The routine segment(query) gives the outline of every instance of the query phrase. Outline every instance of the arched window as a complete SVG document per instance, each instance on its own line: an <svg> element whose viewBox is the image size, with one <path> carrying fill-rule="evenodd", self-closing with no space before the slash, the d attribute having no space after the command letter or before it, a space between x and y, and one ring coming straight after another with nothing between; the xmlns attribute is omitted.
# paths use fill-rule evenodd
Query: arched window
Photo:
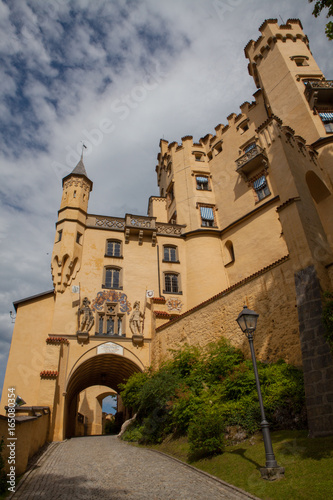
<svg viewBox="0 0 333 500"><path fill-rule="evenodd" d="M118 289L122 289L122 269L113 267L106 267L105 270L104 279L104 283L103 287L105 288Z"/></svg>
<svg viewBox="0 0 333 500"><path fill-rule="evenodd" d="M164 249L163 260L167 262L178 262L178 250L176 246L166 245L165 244Z"/></svg>
<svg viewBox="0 0 333 500"><path fill-rule="evenodd" d="M316 202L317 203L319 203L326 198L331 194L328 188L327 187L314 171L311 170L306 173L306 181L311 194L311 195Z"/></svg>
<svg viewBox="0 0 333 500"><path fill-rule="evenodd" d="M180 290L180 279L179 274L167 272L164 275L165 288L164 293L174 293L176 294L181 293Z"/></svg>
<svg viewBox="0 0 333 500"><path fill-rule="evenodd" d="M121 241L117 240L113 240L109 239L111 240L107 240L106 245L106 256L115 257L121 257Z"/></svg>

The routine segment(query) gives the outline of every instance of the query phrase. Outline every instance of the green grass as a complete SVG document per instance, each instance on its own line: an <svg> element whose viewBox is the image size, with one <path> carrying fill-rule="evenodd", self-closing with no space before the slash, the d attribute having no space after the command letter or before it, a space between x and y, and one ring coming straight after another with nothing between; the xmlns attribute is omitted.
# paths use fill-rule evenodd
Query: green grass
<svg viewBox="0 0 333 500"><path fill-rule="evenodd" d="M268 481L261 479L259 468L265 465L265 455L264 446L261 434L256 435L252 438L234 446L227 446L224 453L209 459L201 459L190 464L244 490L249 492L263 500L319 500L333 498L333 437L319 438L312 439L307 437L307 431L278 431L272 433L272 439L275 456L279 465L285 467L285 478L278 481ZM189 463L188 458L189 447L186 438L168 439L159 445L150 446L151 448L161 451Z"/></svg>

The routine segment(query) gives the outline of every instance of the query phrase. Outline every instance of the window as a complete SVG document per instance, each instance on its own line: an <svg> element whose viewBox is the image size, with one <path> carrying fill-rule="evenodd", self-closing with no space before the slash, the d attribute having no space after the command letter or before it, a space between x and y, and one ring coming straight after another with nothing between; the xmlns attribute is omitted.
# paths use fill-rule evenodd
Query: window
<svg viewBox="0 0 333 500"><path fill-rule="evenodd" d="M175 211L172 215L169 221L170 224L177 224L177 211Z"/></svg>
<svg viewBox="0 0 333 500"><path fill-rule="evenodd" d="M164 256L163 260L169 262L178 262L177 249L177 247L171 246L164 246Z"/></svg>
<svg viewBox="0 0 333 500"><path fill-rule="evenodd" d="M214 211L213 207L204 206L200 206L201 224L201 226L206 227L215 227L215 224Z"/></svg>
<svg viewBox="0 0 333 500"><path fill-rule="evenodd" d="M180 293L179 275L174 273L165 273L164 277L165 281L165 288L164 293L173 293L177 294Z"/></svg>
<svg viewBox="0 0 333 500"><path fill-rule="evenodd" d="M60 242L62 238L62 232L64 231L60 230L58 232L58 238L57 242Z"/></svg>
<svg viewBox="0 0 333 500"><path fill-rule="evenodd" d="M326 132L329 133L333 133L333 112L320 112L319 115L321 118L325 127Z"/></svg>
<svg viewBox="0 0 333 500"><path fill-rule="evenodd" d="M235 260L234 249L232 241L228 240L225 244L225 266L234 262Z"/></svg>
<svg viewBox="0 0 333 500"><path fill-rule="evenodd" d="M121 282L121 269L108 267L109 268L105 268L104 288L121 289L122 289Z"/></svg>
<svg viewBox="0 0 333 500"><path fill-rule="evenodd" d="M82 234L78 232L77 231L76 239L76 243L81 244L81 240Z"/></svg>
<svg viewBox="0 0 333 500"><path fill-rule="evenodd" d="M121 257L121 242L117 240L107 240L106 245L106 256L115 257Z"/></svg>
<svg viewBox="0 0 333 500"><path fill-rule="evenodd" d="M253 187L257 196L257 200L259 201L271 194L270 193L269 186L268 188L266 177L267 176L263 175L261 177L253 182Z"/></svg>
<svg viewBox="0 0 333 500"><path fill-rule="evenodd" d="M244 153L246 153L250 151L256 147L256 143L254 142L251 143L247 146L244 148Z"/></svg>
<svg viewBox="0 0 333 500"><path fill-rule="evenodd" d="M248 118L244 120L238 125L237 129L238 129L243 133L249 129L249 125L248 124L249 120Z"/></svg>
<svg viewBox="0 0 333 500"><path fill-rule="evenodd" d="M174 191L173 184L172 184L167 193L167 199L169 204L171 204L174 199Z"/></svg>
<svg viewBox="0 0 333 500"><path fill-rule="evenodd" d="M309 65L307 61L308 59L309 61L309 57L308 56L300 55L295 55L297 56L293 56L289 58L295 62L297 66L309 66Z"/></svg>
<svg viewBox="0 0 333 500"><path fill-rule="evenodd" d="M196 176L196 189L201 190L209 190L209 188L208 177L204 176Z"/></svg>
<svg viewBox="0 0 333 500"><path fill-rule="evenodd" d="M96 323L97 327L96 335L121 336L125 336L124 329L124 314L120 313L119 308L119 303L110 303L106 302L104 305L104 309L103 312L99 312Z"/></svg>

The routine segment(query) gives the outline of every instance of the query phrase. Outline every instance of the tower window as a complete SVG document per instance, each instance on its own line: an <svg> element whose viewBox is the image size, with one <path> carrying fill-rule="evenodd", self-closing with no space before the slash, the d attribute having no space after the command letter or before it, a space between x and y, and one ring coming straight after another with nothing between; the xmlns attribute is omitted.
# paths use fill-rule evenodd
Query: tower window
<svg viewBox="0 0 333 500"><path fill-rule="evenodd" d="M201 224L202 227L216 227L215 222L214 212L214 208L210 206L200 206Z"/></svg>
<svg viewBox="0 0 333 500"><path fill-rule="evenodd" d="M73 196L73 198L76 198L76 191L74 191Z"/></svg>
<svg viewBox="0 0 333 500"><path fill-rule="evenodd" d="M204 176L197 176L196 179L196 189L201 190L209 190L209 186L208 177Z"/></svg>
<svg viewBox="0 0 333 500"><path fill-rule="evenodd" d="M259 201L271 194L268 186L266 177L267 176L263 175L261 177L253 182L253 188L255 192L257 197L257 201Z"/></svg>
<svg viewBox="0 0 333 500"><path fill-rule="evenodd" d="M177 249L177 247L171 246L164 246L164 258L163 260L167 262L178 262Z"/></svg>
<svg viewBox="0 0 333 500"><path fill-rule="evenodd" d="M81 242L82 234L78 232L77 231L76 242L76 243L81 244Z"/></svg>
<svg viewBox="0 0 333 500"><path fill-rule="evenodd" d="M309 66L308 62L307 62L309 58L310 57L302 55L298 55L296 56L292 56L290 59L294 61L297 66Z"/></svg>
<svg viewBox="0 0 333 500"><path fill-rule="evenodd" d="M60 230L58 232L58 237L57 242L60 242L62 238L62 234L63 232L64 231Z"/></svg>
<svg viewBox="0 0 333 500"><path fill-rule="evenodd" d="M122 270L119 268L115 268L107 267L109 268L105 268L105 275L103 288L120 289L122 289L121 282L122 274Z"/></svg>
<svg viewBox="0 0 333 500"><path fill-rule="evenodd" d="M121 257L121 242L117 240L107 240L106 247L106 256L113 257Z"/></svg>
<svg viewBox="0 0 333 500"><path fill-rule="evenodd" d="M164 274L164 278L165 288L164 293L172 293L177 294L181 293L180 290L180 282L179 275L175 273L166 273Z"/></svg>

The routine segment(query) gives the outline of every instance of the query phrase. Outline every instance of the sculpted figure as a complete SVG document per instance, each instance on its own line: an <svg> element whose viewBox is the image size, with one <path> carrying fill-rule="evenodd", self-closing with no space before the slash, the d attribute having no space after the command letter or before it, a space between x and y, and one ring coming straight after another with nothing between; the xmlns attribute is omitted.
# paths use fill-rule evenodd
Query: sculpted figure
<svg viewBox="0 0 333 500"><path fill-rule="evenodd" d="M94 316L92 311L90 307L90 303L89 298L85 297L82 302L82 306L79 311L80 317L80 331L88 333L94 323Z"/></svg>
<svg viewBox="0 0 333 500"><path fill-rule="evenodd" d="M130 328L132 332L133 335L141 335L141 325L143 321L143 315L141 311L140 313L140 303L141 302L137 301L134 304L134 309L130 318L129 322Z"/></svg>

